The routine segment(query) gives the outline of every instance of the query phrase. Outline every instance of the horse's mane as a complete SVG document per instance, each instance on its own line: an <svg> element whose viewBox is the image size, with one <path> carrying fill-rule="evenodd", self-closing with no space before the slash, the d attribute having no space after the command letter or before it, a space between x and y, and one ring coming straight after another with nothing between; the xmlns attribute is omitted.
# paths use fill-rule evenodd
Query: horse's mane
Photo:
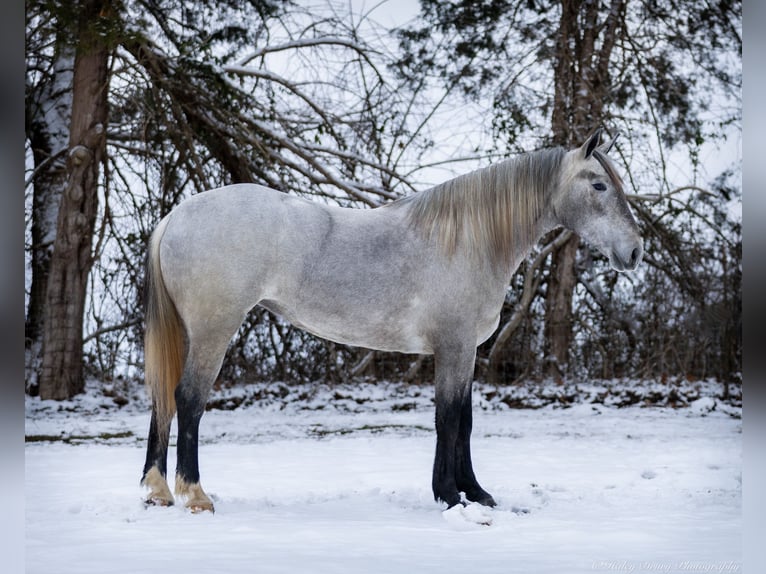
<svg viewBox="0 0 766 574"><path fill-rule="evenodd" d="M410 224L437 241L449 254L454 253L460 242L466 242L470 249L488 254L494 264L510 263L514 250L535 240L535 224L559 179L559 170L566 150L559 148L552 148L523 154L458 177L427 190L399 200L389 205L407 207Z"/></svg>

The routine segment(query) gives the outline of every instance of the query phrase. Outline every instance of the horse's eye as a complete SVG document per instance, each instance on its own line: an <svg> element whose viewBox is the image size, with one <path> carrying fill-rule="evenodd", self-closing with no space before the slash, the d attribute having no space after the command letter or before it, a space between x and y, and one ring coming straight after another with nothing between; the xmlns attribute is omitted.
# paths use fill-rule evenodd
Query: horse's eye
<svg viewBox="0 0 766 574"><path fill-rule="evenodd" d="M606 186L604 183L600 182L597 182L592 184L593 188L598 191L604 191L606 190Z"/></svg>

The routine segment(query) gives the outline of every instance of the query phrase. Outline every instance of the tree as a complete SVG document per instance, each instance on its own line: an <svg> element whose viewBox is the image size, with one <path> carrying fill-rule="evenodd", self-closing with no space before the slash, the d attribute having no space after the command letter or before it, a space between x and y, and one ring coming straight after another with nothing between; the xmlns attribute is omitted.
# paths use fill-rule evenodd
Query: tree
<svg viewBox="0 0 766 574"><path fill-rule="evenodd" d="M71 116L69 134L66 187L62 193L58 209L56 236L54 241L47 284L40 377L40 393L43 398L65 399L84 389L82 367L82 327L87 279L92 264L91 253L91 241L96 219L96 212L99 172L104 152L107 116L107 63L109 51L105 38L108 4L99 0L86 0L77 6L79 14L76 34L77 46L74 62Z"/></svg>
<svg viewBox="0 0 766 574"><path fill-rule="evenodd" d="M492 125L496 149L507 153L544 145L574 146L598 125L623 133L623 144L637 159L641 154L656 161L657 169L648 162L632 168L627 184L636 188L651 176L658 184L663 205L672 187L666 172L668 153L684 146L693 165L702 144L723 140L727 127L741 120L741 2L725 0L703 3L675 0L657 3L637 0L571 0L528 2L509 0L441 2L422 0L421 13L424 21L400 33L403 56L398 66L402 74L415 83L430 75L434 81L446 86L459 85L470 100L489 99L494 110ZM532 264L529 271L541 274L541 280L525 282L524 289L544 288L545 373L557 379L574 370L571 360L573 326L581 320L574 313L573 299L578 286L586 287L581 294L606 313L613 302L593 285L610 281L603 277L586 280L583 274L594 265L587 250L573 237L551 251L548 265ZM651 242L658 239L661 251L677 250L682 230L671 226L661 238L654 236L658 204L647 209L639 195L630 197ZM648 257L646 262L683 289L689 276L699 273L692 261L682 263L688 273L659 266L659 258ZM636 337L634 321L611 321L608 336L616 339ZM522 310L534 307L534 299L526 289L521 297ZM495 364L503 355L502 349L493 345L490 354ZM521 324L520 317L513 313L507 326ZM502 328L504 345L511 339L508 329ZM555 233L546 242L558 241Z"/></svg>
<svg viewBox="0 0 766 574"><path fill-rule="evenodd" d="M612 0L606 13L602 15L598 2L582 2L578 0L562 0L558 27L555 31L555 50L553 58L554 88L551 127L553 144L571 148L587 138L587 130L605 122L604 104L608 99L610 63L613 49L618 39L619 26L624 17L625 0ZM546 296L545 340L548 344L547 361L547 375L560 381L568 370L569 352L572 341L573 317L572 301L577 279L575 266L579 240L578 236L573 236L561 246L553 250Z"/></svg>
<svg viewBox="0 0 766 574"><path fill-rule="evenodd" d="M27 11L27 50L26 129L35 168L32 178L35 182L31 210L31 240L30 251L31 283L25 323L25 347L27 351L27 388L37 390L36 378L40 363L44 314L51 258L55 236L60 193L65 186L67 178L66 161L72 100L72 76L74 65L74 44L67 37L70 32L59 20L38 11L40 6L32 4Z"/></svg>

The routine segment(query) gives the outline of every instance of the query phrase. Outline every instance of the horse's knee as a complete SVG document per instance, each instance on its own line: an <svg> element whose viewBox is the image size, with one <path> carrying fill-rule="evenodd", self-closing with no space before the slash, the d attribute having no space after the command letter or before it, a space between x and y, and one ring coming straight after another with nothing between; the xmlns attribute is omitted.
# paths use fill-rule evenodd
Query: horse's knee
<svg viewBox="0 0 766 574"><path fill-rule="evenodd" d="M186 501L184 506L194 513L207 511L214 512L214 506L212 501L203 490L199 482L187 482L180 474L176 474L175 490L176 496Z"/></svg>

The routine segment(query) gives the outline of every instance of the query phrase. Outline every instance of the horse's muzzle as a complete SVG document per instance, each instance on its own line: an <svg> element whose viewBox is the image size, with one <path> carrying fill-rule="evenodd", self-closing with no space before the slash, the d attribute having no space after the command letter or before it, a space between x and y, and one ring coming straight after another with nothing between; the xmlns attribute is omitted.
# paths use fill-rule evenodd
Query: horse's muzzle
<svg viewBox="0 0 766 574"><path fill-rule="evenodd" d="M628 253L620 253L616 250L613 250L610 259L610 263L615 270L622 272L635 270L642 258L643 254L643 247L639 244L631 249Z"/></svg>

